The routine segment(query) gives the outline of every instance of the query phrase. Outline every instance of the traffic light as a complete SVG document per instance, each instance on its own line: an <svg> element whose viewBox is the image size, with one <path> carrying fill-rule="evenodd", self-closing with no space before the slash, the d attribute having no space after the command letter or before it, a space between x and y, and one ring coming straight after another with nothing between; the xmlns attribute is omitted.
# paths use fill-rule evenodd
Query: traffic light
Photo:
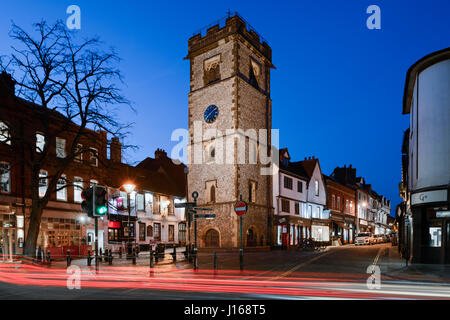
<svg viewBox="0 0 450 320"><path fill-rule="evenodd" d="M107 205L108 207L107 198L107 191L105 187L101 186L94 186L94 201L95 201L93 217L101 217L106 216L108 210Z"/></svg>
<svg viewBox="0 0 450 320"><path fill-rule="evenodd" d="M83 211L87 213L88 217L93 217L93 196L94 196L92 187L89 187L82 191L81 195L83 200L81 206Z"/></svg>

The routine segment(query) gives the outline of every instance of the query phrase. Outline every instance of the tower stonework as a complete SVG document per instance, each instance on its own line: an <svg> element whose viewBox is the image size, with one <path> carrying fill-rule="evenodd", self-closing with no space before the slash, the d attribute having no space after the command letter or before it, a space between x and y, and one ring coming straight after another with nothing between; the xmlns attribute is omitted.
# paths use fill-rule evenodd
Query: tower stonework
<svg viewBox="0 0 450 320"><path fill-rule="evenodd" d="M188 179L189 201L193 201L191 194L194 190L199 193L198 206L212 208L217 217L212 220L198 219L197 224L197 239L198 247L210 247L235 248L239 246L239 219L235 213L233 205L240 197L248 203L248 212L243 218L243 238L244 246L271 245L271 221L273 213L271 176L261 174L261 168L266 166L260 163L259 155L255 164L251 162L263 142L242 135L245 147L245 161L239 158L237 150L242 145L237 138L230 145L226 143L227 129L255 130L266 129L270 140L271 116L270 71L273 66L271 60L271 49L266 42L261 42L259 35L247 26L243 19L237 15L228 18L222 28L216 25L208 29L205 35L197 34L188 40L188 54L186 58L190 60L189 126L188 163ZM209 129L215 129L223 135L223 139L211 139L205 134ZM201 163L196 162L195 150L201 150ZM195 139L200 127L203 134L200 139ZM226 157L232 157L234 161L228 162ZM191 240L195 238L191 229Z"/></svg>

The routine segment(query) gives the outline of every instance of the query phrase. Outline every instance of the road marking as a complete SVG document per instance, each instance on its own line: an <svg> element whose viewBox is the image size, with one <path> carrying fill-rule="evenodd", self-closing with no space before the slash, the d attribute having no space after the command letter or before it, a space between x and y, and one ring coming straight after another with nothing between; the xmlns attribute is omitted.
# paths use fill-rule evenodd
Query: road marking
<svg viewBox="0 0 450 320"><path fill-rule="evenodd" d="M373 265L376 265L378 262L378 260L382 252L383 250L384 252L385 247L381 247L378 252L373 262Z"/></svg>
<svg viewBox="0 0 450 320"><path fill-rule="evenodd" d="M276 280L286 276L296 271L304 266L313 262L333 252L334 251L329 251L313 258L294 267L280 275L272 278L268 279L269 281L274 280Z"/></svg>

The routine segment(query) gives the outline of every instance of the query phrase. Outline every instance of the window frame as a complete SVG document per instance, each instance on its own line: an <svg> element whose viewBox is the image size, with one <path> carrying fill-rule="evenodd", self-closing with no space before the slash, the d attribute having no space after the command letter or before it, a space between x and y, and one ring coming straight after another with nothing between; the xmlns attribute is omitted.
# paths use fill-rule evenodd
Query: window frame
<svg viewBox="0 0 450 320"><path fill-rule="evenodd" d="M66 148L66 140L65 138L57 137L55 139L55 153L57 158L62 158L62 159L67 157ZM61 143L63 146L63 148L61 148ZM59 152L63 151L62 152L62 153Z"/></svg>
<svg viewBox="0 0 450 320"><path fill-rule="evenodd" d="M57 182L56 187L56 200L58 201L62 201L67 202L67 175L63 174L61 174L61 175ZM58 182L61 181L64 179L64 188L61 188L61 190L58 190L62 185ZM60 196L63 192L64 196L64 198L60 198Z"/></svg>
<svg viewBox="0 0 450 320"><path fill-rule="evenodd" d="M0 193L6 194L10 194L11 192L11 166L9 163L9 162L4 161L0 161L0 166L5 165L8 167L7 171L3 171L3 167L0 168ZM3 176L6 175L7 175L8 178L7 183L7 190L3 190L3 187L1 187L3 184Z"/></svg>

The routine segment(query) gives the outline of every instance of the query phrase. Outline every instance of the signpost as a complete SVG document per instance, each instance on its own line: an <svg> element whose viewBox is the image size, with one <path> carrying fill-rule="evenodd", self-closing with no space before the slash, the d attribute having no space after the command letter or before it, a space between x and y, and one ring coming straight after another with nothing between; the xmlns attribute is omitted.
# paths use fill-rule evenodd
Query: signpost
<svg viewBox="0 0 450 320"><path fill-rule="evenodd" d="M239 216L240 224L240 259L239 257L240 263L240 270L243 271L243 248L242 229L242 218L247 212L248 207L246 202L242 200L242 195L240 195L240 199L239 201L235 203L234 208L235 213Z"/></svg>
<svg viewBox="0 0 450 320"><path fill-rule="evenodd" d="M212 211L212 208L203 208L197 207L197 199L199 194L196 190L192 194L193 202L177 203L175 205L176 208L187 208L189 227L190 223L191 217L193 217L194 223L194 246L193 250L194 260L194 270L198 270L197 247L197 219L213 219L217 216L214 214L197 214L197 211ZM189 230L190 233L190 227Z"/></svg>

